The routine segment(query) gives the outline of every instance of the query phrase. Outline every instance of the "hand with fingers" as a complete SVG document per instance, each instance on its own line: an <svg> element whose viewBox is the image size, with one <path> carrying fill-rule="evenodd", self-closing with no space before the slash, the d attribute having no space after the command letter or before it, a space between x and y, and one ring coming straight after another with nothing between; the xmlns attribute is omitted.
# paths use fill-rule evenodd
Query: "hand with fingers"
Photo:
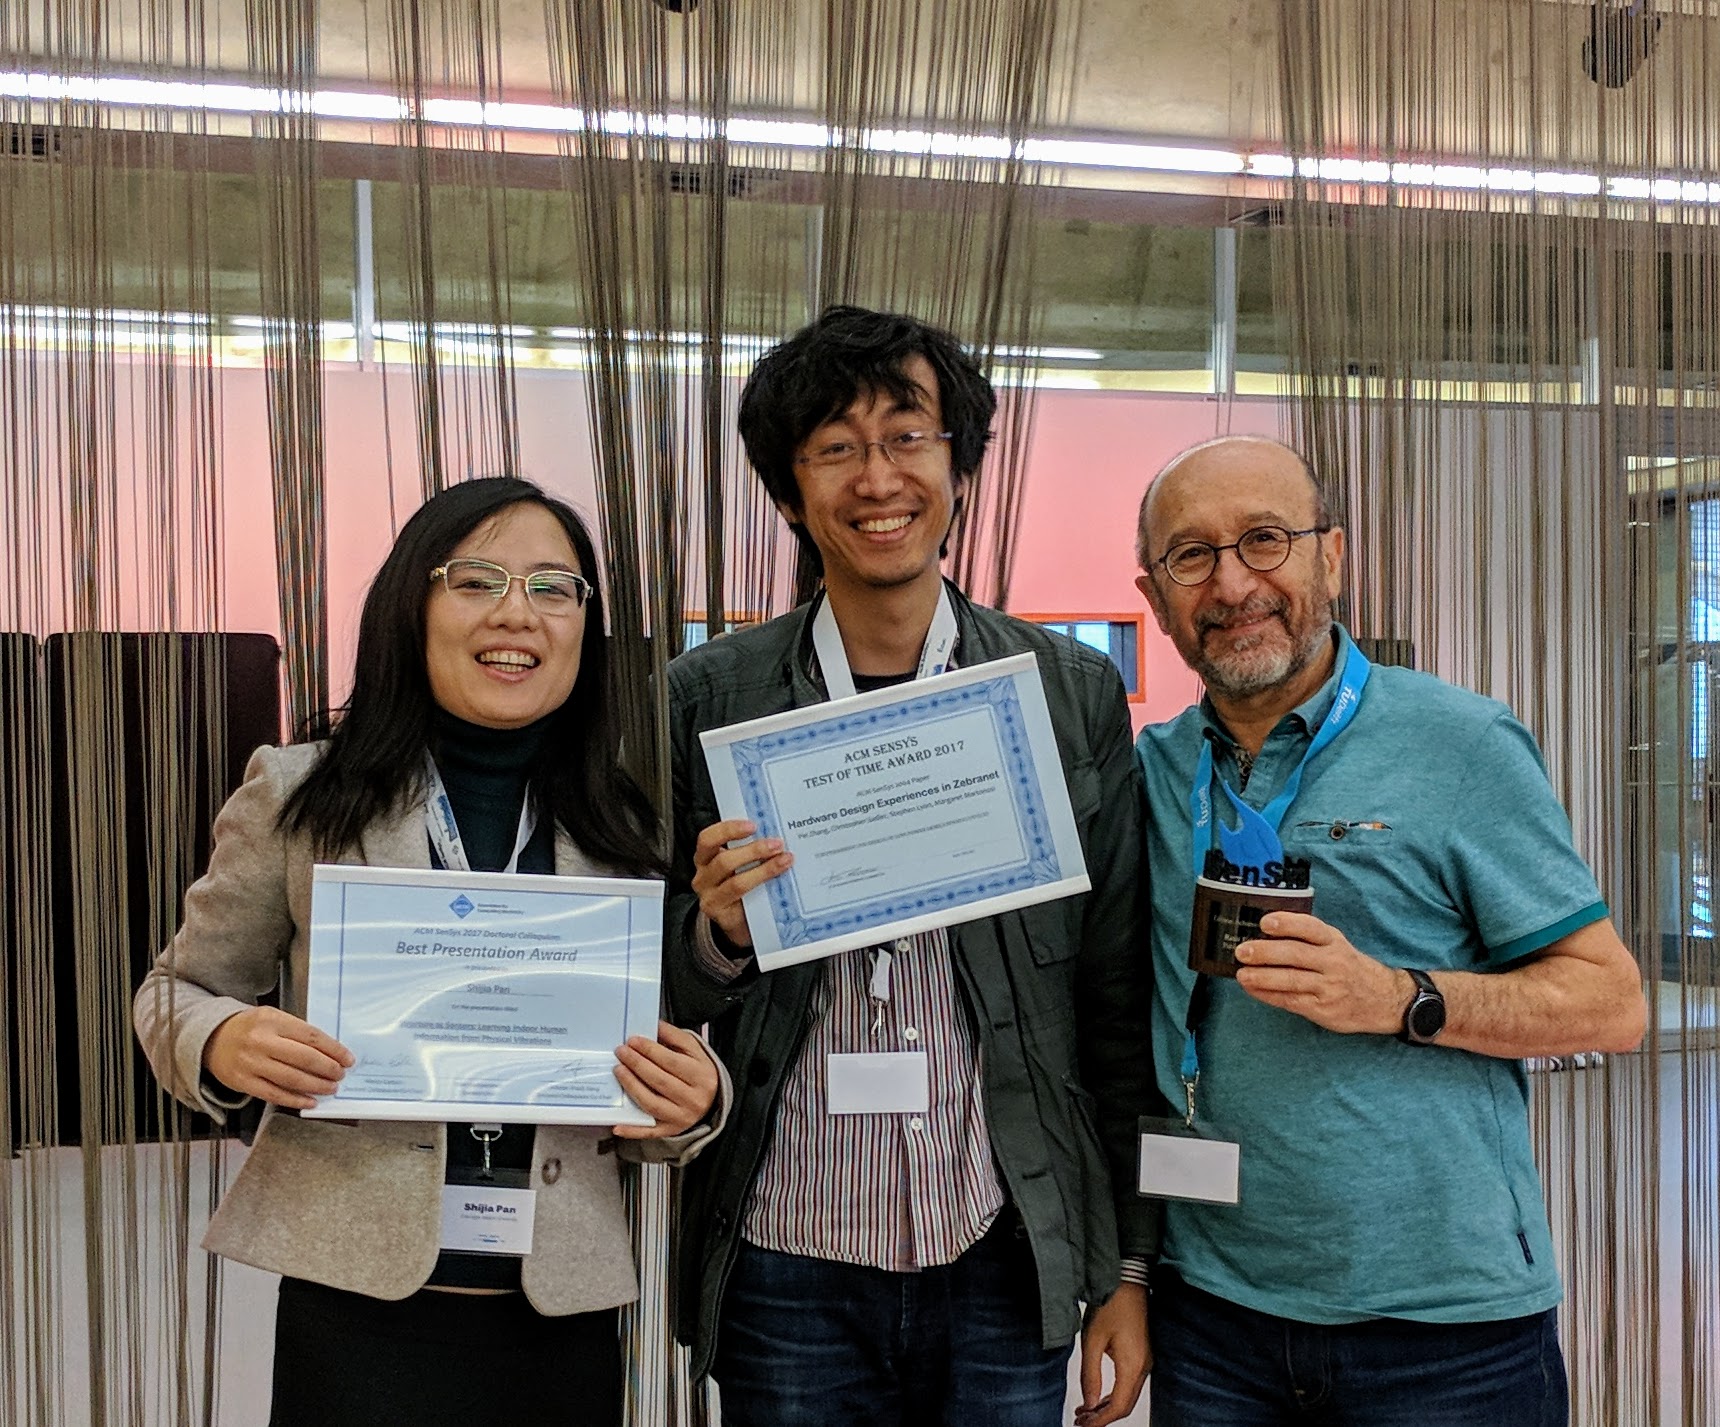
<svg viewBox="0 0 1720 1427"><path fill-rule="evenodd" d="M285 1108L308 1109L315 1105L317 1097L332 1094L355 1058L343 1045L304 1020L274 1007L262 1006L239 1012L221 1023L205 1044L201 1063L208 1074L227 1088Z"/></svg>
<svg viewBox="0 0 1720 1427"><path fill-rule="evenodd" d="M683 1133L704 1120L717 1096L719 1081L717 1068L699 1036L665 1022L659 1022L657 1040L637 1035L617 1049L616 1078L631 1100L656 1121L652 1126L619 1125L612 1131L618 1138L635 1139L665 1138Z"/></svg>
<svg viewBox="0 0 1720 1427"><path fill-rule="evenodd" d="M755 838L756 824L746 820L737 819L718 822L701 831L694 850L694 875L690 887L699 896L702 914L735 946L750 947L752 942L741 899L748 891L784 873L793 863L793 855L785 851L780 838Z"/></svg>
<svg viewBox="0 0 1720 1427"><path fill-rule="evenodd" d="M1143 1390L1153 1362L1148 1333L1148 1298L1145 1286L1124 1282L1104 1304L1089 1310L1082 1332L1080 1374L1081 1401L1074 1414L1074 1427L1104 1427L1130 1416ZM1103 1387L1103 1361L1108 1358L1113 1366L1113 1384L1108 1394Z"/></svg>
<svg viewBox="0 0 1720 1427"><path fill-rule="evenodd" d="M1399 1028L1414 987L1405 971L1388 967L1357 949L1339 930L1309 913L1273 912L1261 919L1261 936L1237 946L1238 984L1256 1000L1294 1013L1332 1032L1392 1034Z"/></svg>

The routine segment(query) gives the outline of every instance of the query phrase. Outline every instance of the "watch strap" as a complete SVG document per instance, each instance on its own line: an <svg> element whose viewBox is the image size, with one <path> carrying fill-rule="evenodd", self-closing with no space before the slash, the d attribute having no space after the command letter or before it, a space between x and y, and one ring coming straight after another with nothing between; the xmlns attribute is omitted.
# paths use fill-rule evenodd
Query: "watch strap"
<svg viewBox="0 0 1720 1427"><path fill-rule="evenodd" d="M1433 1036L1420 1036L1414 1033L1413 1026L1416 1010L1430 1001L1437 1002L1443 1012L1444 996L1426 971L1413 968L1404 968L1412 979L1416 991L1405 1008L1402 1026L1398 1032L1398 1038L1406 1044L1421 1045L1430 1044L1443 1028L1443 1013L1440 1028L1434 1031Z"/></svg>

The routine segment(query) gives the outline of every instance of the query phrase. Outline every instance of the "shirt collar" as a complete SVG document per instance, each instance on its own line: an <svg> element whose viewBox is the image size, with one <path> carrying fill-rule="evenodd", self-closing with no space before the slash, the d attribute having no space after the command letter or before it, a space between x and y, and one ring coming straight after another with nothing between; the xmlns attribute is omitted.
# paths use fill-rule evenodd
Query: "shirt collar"
<svg viewBox="0 0 1720 1427"><path fill-rule="evenodd" d="M1308 699L1285 714L1273 732L1290 720L1297 725L1304 736L1309 737L1322 725L1335 700L1353 642L1345 627L1335 621L1332 627L1335 646L1334 664L1328 678ZM1200 705L1204 736L1232 747L1235 742L1207 696L1203 694Z"/></svg>

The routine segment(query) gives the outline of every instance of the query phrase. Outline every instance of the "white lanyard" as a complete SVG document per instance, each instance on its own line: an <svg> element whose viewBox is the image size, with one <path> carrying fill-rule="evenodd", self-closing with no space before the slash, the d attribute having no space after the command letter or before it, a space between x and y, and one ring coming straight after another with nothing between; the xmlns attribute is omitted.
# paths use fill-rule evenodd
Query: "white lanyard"
<svg viewBox="0 0 1720 1427"><path fill-rule="evenodd" d="M857 691L834 612L827 595L822 601L813 621L813 643L829 698L853 697ZM957 624L947 588L941 587L938 605L932 620L914 677L920 679L943 673L947 669L957 636Z"/></svg>
<svg viewBox="0 0 1720 1427"><path fill-rule="evenodd" d="M853 697L857 691L836 617L826 594L814 617L812 633L815 651L829 698ZM923 646L914 679L919 680L946 672L959 631L947 587L940 586L939 600ZM893 953L901 953L911 944L905 937L892 948L880 946L871 950L872 966L869 984L869 998L877 1005L879 1016L889 1000Z"/></svg>
<svg viewBox="0 0 1720 1427"><path fill-rule="evenodd" d="M445 870L468 872L472 870L444 783L433 758L427 752L425 757L428 786L426 805L426 824L432 844ZM512 854L502 872L516 873L521 855L534 833L536 819L528 789L520 816L520 821Z"/></svg>

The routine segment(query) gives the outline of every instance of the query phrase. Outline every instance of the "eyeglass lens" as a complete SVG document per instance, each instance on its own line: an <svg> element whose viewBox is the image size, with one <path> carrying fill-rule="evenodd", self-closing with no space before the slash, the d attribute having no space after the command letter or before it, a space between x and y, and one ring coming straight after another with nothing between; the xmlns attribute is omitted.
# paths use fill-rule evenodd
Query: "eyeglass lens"
<svg viewBox="0 0 1720 1427"><path fill-rule="evenodd" d="M1213 575L1222 552L1233 549L1246 567L1258 573L1270 572L1280 567L1287 561L1296 533L1280 527L1266 526L1248 530L1234 544L1215 546L1207 542L1189 541L1175 547L1165 556L1165 566L1172 579L1182 584L1195 585L1203 583Z"/></svg>

